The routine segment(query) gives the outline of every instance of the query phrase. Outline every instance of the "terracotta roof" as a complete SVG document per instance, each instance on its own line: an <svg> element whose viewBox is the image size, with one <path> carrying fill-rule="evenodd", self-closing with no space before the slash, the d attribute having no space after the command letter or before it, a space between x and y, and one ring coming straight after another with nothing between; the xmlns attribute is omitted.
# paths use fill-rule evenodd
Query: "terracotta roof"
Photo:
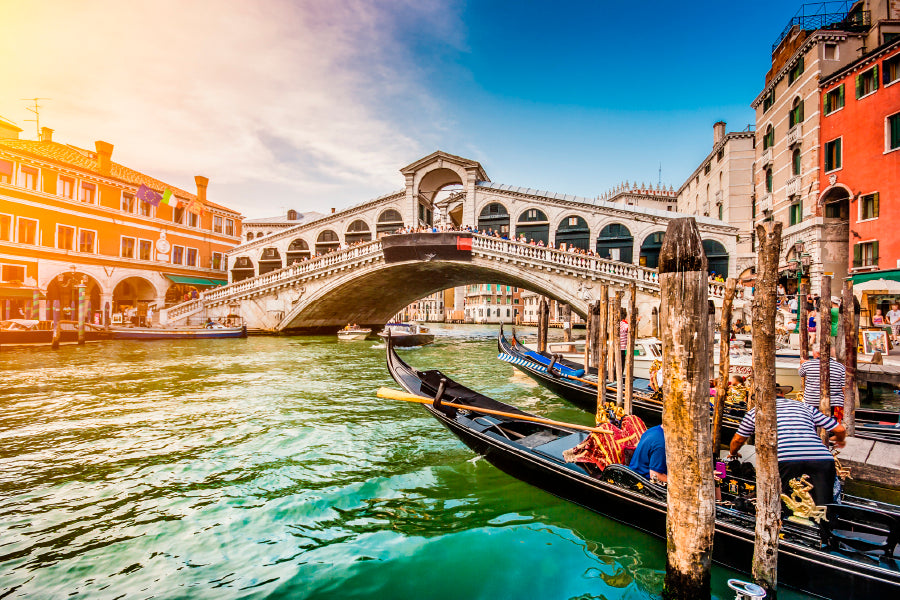
<svg viewBox="0 0 900 600"><path fill-rule="evenodd" d="M197 199L196 195L113 161L110 162L110 172L107 176L99 171L96 152L61 143L50 141L18 140L12 139L0 139L0 145L22 154L57 163L63 166L83 170L99 176L111 178L138 187L143 184L160 193L167 188L172 190L177 197L189 200ZM216 204L207 200L204 205L239 215L238 211Z"/></svg>

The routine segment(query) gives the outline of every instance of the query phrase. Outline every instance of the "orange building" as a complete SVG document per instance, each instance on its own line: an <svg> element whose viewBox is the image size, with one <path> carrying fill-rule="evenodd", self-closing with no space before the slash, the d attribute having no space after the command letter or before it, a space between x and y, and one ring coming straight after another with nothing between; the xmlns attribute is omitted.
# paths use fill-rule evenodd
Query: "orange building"
<svg viewBox="0 0 900 600"><path fill-rule="evenodd" d="M76 318L77 285L84 283L93 321L101 320L107 310L113 323L137 313L143 321L149 308L152 317L157 310L179 302L192 292L227 283L225 253L240 243L242 215L206 200L207 177L196 176L197 194L192 194L112 161L113 144L97 140L94 151L52 141L52 129L43 128L39 141L19 139L20 128L0 118L0 318L50 318L51 307L58 300L62 318ZM161 195L168 189L173 197L172 204L141 201L136 195L143 185Z"/></svg>

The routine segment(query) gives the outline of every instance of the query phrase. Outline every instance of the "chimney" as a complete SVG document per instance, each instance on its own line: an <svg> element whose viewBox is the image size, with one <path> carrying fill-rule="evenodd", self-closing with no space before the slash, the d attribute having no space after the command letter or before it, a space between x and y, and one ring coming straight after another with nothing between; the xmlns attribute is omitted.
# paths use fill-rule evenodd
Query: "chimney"
<svg viewBox="0 0 900 600"><path fill-rule="evenodd" d="M207 177L200 175L196 175L195 179L197 190L197 195L198 201L202 204L206 204L206 193L209 180Z"/></svg>
<svg viewBox="0 0 900 600"><path fill-rule="evenodd" d="M108 142L100 141L96 141L95 145L97 157L97 167L100 173L105 175L109 175L111 166L111 156L114 146Z"/></svg>
<svg viewBox="0 0 900 600"><path fill-rule="evenodd" d="M331 210L331 214L334 214L336 212L336 208L332 207Z"/></svg>
<svg viewBox="0 0 900 600"><path fill-rule="evenodd" d="M46 127L41 128L40 140L44 142L52 142L52 135L54 130L50 128Z"/></svg>
<svg viewBox="0 0 900 600"><path fill-rule="evenodd" d="M714 124L714 146L718 145L725 137L726 129L726 123L723 121L719 121Z"/></svg>

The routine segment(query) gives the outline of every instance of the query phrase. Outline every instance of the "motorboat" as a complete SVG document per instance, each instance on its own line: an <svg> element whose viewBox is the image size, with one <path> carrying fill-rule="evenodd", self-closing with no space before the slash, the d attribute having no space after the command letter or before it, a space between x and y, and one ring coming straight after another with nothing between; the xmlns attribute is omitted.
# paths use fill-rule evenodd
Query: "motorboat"
<svg viewBox="0 0 900 600"><path fill-rule="evenodd" d="M213 323L203 327L109 327L109 334L112 339L125 340L155 340L188 339L211 339L242 338L247 337L247 330L245 325L239 326L227 326L217 323Z"/></svg>
<svg viewBox="0 0 900 600"><path fill-rule="evenodd" d="M46 320L18 319L0 320L0 346L8 347L47 346L52 346L55 326L53 321ZM59 325L60 330L59 345L65 345L78 344L78 321L60 320ZM84 336L85 342L94 342L104 340L107 336L105 329L99 326L89 323L84 323Z"/></svg>
<svg viewBox="0 0 900 600"><path fill-rule="evenodd" d="M413 347L425 345L433 343L435 337L428 328L417 323L401 323L388 323L378 335L383 338L391 337L395 346L400 347Z"/></svg>
<svg viewBox="0 0 900 600"><path fill-rule="evenodd" d="M652 337L635 339L634 364L634 378L649 379L651 367L655 361L662 359L662 342L658 338ZM584 366L585 338L576 340L559 342L548 342L546 351L547 355L557 355L561 358ZM525 343L524 346L529 350L537 352L537 343Z"/></svg>
<svg viewBox="0 0 900 600"><path fill-rule="evenodd" d="M365 340L372 332L371 328L367 328L356 326L347 325L347 326L337 332L337 338L341 341L358 341Z"/></svg>

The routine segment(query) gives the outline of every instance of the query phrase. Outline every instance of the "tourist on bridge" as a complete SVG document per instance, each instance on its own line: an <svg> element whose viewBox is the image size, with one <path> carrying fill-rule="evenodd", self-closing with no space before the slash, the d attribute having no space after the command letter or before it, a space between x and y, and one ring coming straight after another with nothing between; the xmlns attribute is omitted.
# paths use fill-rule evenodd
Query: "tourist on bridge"
<svg viewBox="0 0 900 600"><path fill-rule="evenodd" d="M834 502L836 471L834 457L816 432L817 425L832 433L834 445L839 448L844 447L846 430L839 422L807 404L784 398L781 390L777 387L776 407L778 468L782 482L783 493L790 495L791 491L789 484L790 480L806 474L813 485L811 494L816 504L820 505ZM746 414L730 444L730 460L740 457L739 450L755 431L756 408Z"/></svg>
<svg viewBox="0 0 900 600"><path fill-rule="evenodd" d="M821 393L820 370L820 355L818 350L814 350L812 360L800 357L801 364L797 371L804 382L804 390L803 395L805 403L816 408L820 405ZM829 366L830 383L829 387L830 405L834 416L840 423L843 419L844 393L843 388L845 384L846 368L834 358L835 350L832 346Z"/></svg>

